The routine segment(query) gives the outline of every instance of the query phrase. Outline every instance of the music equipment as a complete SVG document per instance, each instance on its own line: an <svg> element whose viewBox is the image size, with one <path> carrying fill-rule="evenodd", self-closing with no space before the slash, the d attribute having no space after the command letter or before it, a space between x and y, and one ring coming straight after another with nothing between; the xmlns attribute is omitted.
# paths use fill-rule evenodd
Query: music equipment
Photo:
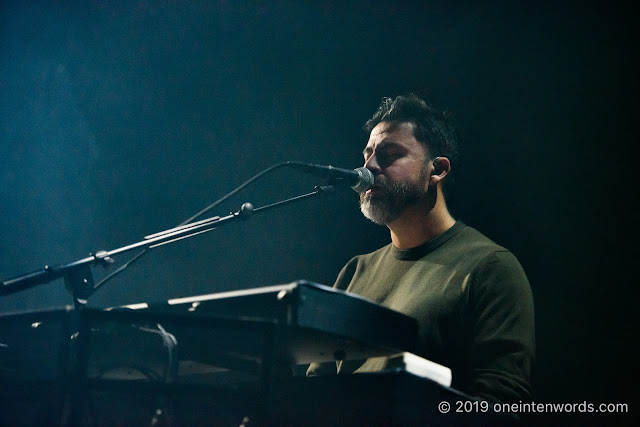
<svg viewBox="0 0 640 427"><path fill-rule="evenodd" d="M295 365L388 355L413 348L418 333L415 319L378 305L366 299L311 282L299 281L290 284L168 300L160 303L143 303L103 310L99 309L65 307L43 311L5 314L0 315L0 422L30 424L45 422L68 424L84 423L109 414L109 423L118 423L133 419L144 423L152 406L167 407L157 399L168 400L184 408L183 417L198 405L211 405L205 396L217 395L218 403L227 402L214 410L218 415L246 413L265 413L265 404L273 395L274 386L297 373ZM118 409L96 408L125 391L142 402L137 408L115 405L128 414L126 420L118 417Z"/></svg>
<svg viewBox="0 0 640 427"><path fill-rule="evenodd" d="M299 281L289 284L174 299L154 304L133 304L123 308L141 310L163 314L182 315L203 318L220 318L272 322L281 327L280 356L292 363L301 364L305 363L366 358L391 354L401 349L410 351L414 348L417 338L417 323L415 319L401 313L388 309L359 296L307 281Z"/></svg>

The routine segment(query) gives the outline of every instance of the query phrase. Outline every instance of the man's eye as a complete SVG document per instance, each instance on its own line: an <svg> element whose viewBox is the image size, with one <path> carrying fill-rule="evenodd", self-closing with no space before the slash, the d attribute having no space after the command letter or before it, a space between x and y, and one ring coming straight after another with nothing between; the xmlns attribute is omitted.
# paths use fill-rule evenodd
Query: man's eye
<svg viewBox="0 0 640 427"><path fill-rule="evenodd" d="M390 164L395 160L401 155L397 152L382 152L377 154L378 158L378 161L382 164Z"/></svg>

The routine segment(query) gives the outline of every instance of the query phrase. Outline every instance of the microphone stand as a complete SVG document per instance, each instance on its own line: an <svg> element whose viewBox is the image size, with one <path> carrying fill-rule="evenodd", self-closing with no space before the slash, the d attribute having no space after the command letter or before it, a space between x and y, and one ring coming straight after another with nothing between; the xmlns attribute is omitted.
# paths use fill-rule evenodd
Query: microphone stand
<svg viewBox="0 0 640 427"><path fill-rule="evenodd" d="M334 185L315 186L315 191L256 208L250 203L244 203L239 210L223 217L217 216L209 218L145 236L144 240L122 247L108 251L99 251L85 258L57 266L46 266L42 269L19 276L0 282L0 297L19 292L40 285L48 283L59 278L64 277L66 287L71 293L76 307L84 306L87 302L89 297L99 289L94 283L91 266L98 264L108 267L115 261L110 257L142 247L151 249L211 231L225 224L239 220L246 220L255 214L313 197L320 196L333 192Z"/></svg>

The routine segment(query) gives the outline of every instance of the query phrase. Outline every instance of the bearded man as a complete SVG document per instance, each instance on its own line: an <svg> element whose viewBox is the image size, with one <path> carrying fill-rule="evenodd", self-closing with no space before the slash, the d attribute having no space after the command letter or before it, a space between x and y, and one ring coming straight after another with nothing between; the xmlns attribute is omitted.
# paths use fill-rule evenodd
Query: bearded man
<svg viewBox="0 0 640 427"><path fill-rule="evenodd" d="M449 212L445 198L457 152L455 132L447 115L436 110L415 95L384 98L378 110L364 126L370 137L364 151L364 165L376 176L373 187L360 195L361 212L371 221L389 227L392 243L371 253L354 257L340 272L334 287L365 297L382 305L416 318L419 325L419 339L415 354L451 368L453 377L452 386L477 398L494 402L514 402L531 400L530 374L535 350L533 298L527 278L520 264L511 252L495 243L474 229L454 219ZM364 361L349 361L335 365L312 364L306 374L369 372L385 370L388 358L374 358Z"/></svg>

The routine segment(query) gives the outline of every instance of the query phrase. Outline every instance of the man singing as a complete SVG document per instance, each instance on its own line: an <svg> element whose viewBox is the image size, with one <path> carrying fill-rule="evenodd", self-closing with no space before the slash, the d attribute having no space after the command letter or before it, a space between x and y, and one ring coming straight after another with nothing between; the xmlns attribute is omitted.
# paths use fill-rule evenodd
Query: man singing
<svg viewBox="0 0 640 427"><path fill-rule="evenodd" d="M531 400L530 374L535 348L533 298L527 278L520 264L511 252L496 244L474 229L454 219L448 211L446 199L448 179L455 164L456 146L455 133L446 114L437 111L415 95L383 99L382 104L365 126L370 136L363 152L365 165L376 176L373 187L360 195L361 212L370 220L390 228L391 243L371 253L354 257L340 272L334 287L363 296L380 304L416 318L419 325L419 340L415 354L451 368L453 376L452 386L475 397L495 402L515 402ZM387 358L373 358L365 361L337 363L337 374L385 370ZM327 374L327 367L336 373L335 365L311 364L307 375Z"/></svg>

